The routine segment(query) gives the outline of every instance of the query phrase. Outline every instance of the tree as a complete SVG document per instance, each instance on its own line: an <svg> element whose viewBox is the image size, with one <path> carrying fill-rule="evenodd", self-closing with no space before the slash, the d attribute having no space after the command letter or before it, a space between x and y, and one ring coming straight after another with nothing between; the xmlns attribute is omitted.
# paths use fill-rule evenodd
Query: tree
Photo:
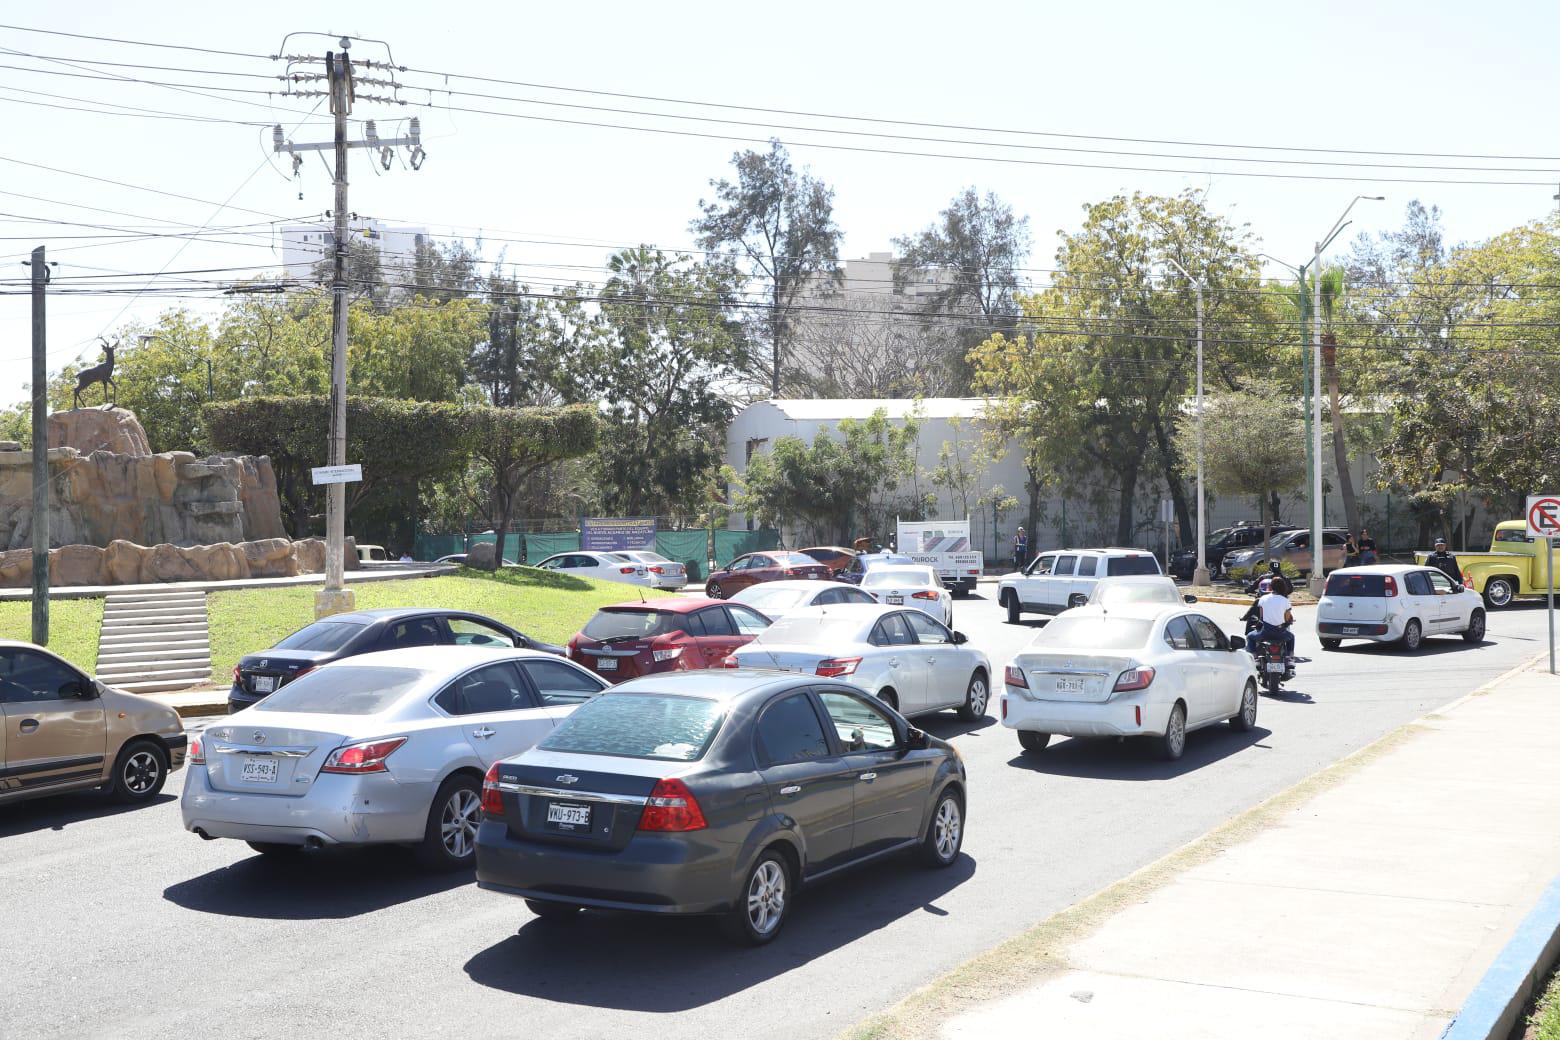
<svg viewBox="0 0 1560 1040"><path fill-rule="evenodd" d="M950 440L945 440L939 449L937 466L927 473L928 482L946 492L955 517L966 518L988 501L980 490L981 480L991 463L1001 458L1000 448L995 455L990 453L991 439L977 435L973 440L965 439L962 419L954 417L947 420L954 437ZM1007 498L1004 492L997 499Z"/></svg>
<svg viewBox="0 0 1560 1040"><path fill-rule="evenodd" d="M689 225L702 249L730 250L752 292L765 300L762 308L752 308L747 321L752 342L767 348L767 358L749 357L746 367L750 376L768 384L771 396L779 397L787 379L785 366L799 305L807 293L839 282L838 247L841 233L832 215L833 190L809 174L795 171L784 145L774 139L767 154L750 150L733 155L736 180L711 180L715 201L700 200L701 215Z"/></svg>
<svg viewBox="0 0 1560 1040"><path fill-rule="evenodd" d="M957 376L950 366L964 367L957 346L957 337L946 321L922 311L898 294L864 293L832 293L809 300L807 319L797 325L792 342L792 385L804 396L831 398L895 398L956 396L968 390L968 378Z"/></svg>
<svg viewBox="0 0 1560 1040"><path fill-rule="evenodd" d="M1305 457L1303 447L1303 419L1299 402L1288 388L1274 381L1252 381L1243 389L1206 396L1203 421L1205 444L1205 480L1210 488L1220 494L1257 496L1264 529L1264 560L1271 533L1270 498L1299 484L1305 479ZM1188 413L1178 420L1173 434L1185 459L1195 458L1197 439L1196 415Z"/></svg>
<svg viewBox="0 0 1560 1040"><path fill-rule="evenodd" d="M1011 207L990 191L983 197L971 186L953 199L934 224L917 233L894 239L901 258L894 272L897 293L913 282L936 287L922 294L928 313L972 319L966 328L950 336L953 355L947 359L948 367L964 383L969 382L965 353L996 330L1011 329L1020 311L1016 298L1019 286L1018 269L1027 261L1031 242L1027 217L1015 217Z"/></svg>

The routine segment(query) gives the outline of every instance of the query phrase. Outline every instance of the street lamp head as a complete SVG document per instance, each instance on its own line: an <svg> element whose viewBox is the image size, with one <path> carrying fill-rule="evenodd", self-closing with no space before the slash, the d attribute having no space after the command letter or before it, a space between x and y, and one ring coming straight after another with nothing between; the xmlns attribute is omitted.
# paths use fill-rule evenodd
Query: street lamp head
<svg viewBox="0 0 1560 1040"><path fill-rule="evenodd" d="M1363 196L1361 197L1369 201L1385 201L1386 196Z"/></svg>

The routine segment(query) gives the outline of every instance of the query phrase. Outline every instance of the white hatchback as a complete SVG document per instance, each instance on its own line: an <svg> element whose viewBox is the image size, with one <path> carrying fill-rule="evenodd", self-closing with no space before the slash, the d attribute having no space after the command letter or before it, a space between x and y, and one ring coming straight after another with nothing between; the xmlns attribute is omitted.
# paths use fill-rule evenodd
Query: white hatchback
<svg viewBox="0 0 1560 1040"><path fill-rule="evenodd" d="M1375 565L1341 569L1329 575L1323 596L1318 602L1316 619L1318 636L1324 650L1336 650L1344 638L1397 643L1409 652L1417 649L1426 635L1455 634L1470 642L1482 642L1487 624L1481 595L1454 582L1439 569L1410 565Z"/></svg>
<svg viewBox="0 0 1560 1040"><path fill-rule="evenodd" d="M860 587L878 602L887 606L900 606L917 609L951 627L953 620L952 596L944 586L938 574L932 566L911 564L876 565L868 569L862 578Z"/></svg>
<svg viewBox="0 0 1560 1040"><path fill-rule="evenodd" d="M1043 752L1053 734L1074 737L1149 737L1156 741L1164 758L1175 760L1183 753L1188 731L1226 721L1242 732L1256 725L1257 687L1254 659L1243 650L1243 638L1226 636L1209 617L1183 608L1146 603L1072 609L1052 620L1006 668L1001 705L1002 725L1015 730L1024 752Z"/></svg>

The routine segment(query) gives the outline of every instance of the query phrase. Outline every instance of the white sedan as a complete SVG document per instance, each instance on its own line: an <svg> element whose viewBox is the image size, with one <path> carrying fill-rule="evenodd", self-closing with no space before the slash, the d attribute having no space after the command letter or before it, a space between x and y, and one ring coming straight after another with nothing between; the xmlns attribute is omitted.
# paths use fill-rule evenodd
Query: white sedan
<svg viewBox="0 0 1560 1040"><path fill-rule="evenodd" d="M662 589L683 589L688 581L686 567L655 552L646 550L622 550L612 554L645 566L651 579L651 583L654 587Z"/></svg>
<svg viewBox="0 0 1560 1040"><path fill-rule="evenodd" d="M875 605L877 601L869 594L851 585L838 582L820 582L816 580L782 580L752 585L731 596L729 601L750 606L773 621L791 612L808 607L853 604Z"/></svg>
<svg viewBox="0 0 1560 1040"><path fill-rule="evenodd" d="M895 565L871 566L862 577L860 588L880 603L889 606L902 606L914 608L951 627L953 620L952 596L943 585L934 568L924 565Z"/></svg>
<svg viewBox="0 0 1560 1040"><path fill-rule="evenodd" d="M537 568L555 571L573 576L651 587L656 586L655 575L651 574L647 564L631 559L623 553L599 551L576 551L552 555L536 564Z"/></svg>
<svg viewBox="0 0 1560 1040"><path fill-rule="evenodd" d="M907 716L954 708L968 721L985 716L990 696L990 662L984 653L969 647L965 636L915 610L874 605L848 605L804 608L782 617L732 654L728 661L732 666L798 672L849 681Z"/></svg>
<svg viewBox="0 0 1560 1040"><path fill-rule="evenodd" d="M1156 603L1169 606L1197 602L1196 596L1182 594L1174 579L1166 575L1144 575L1140 576L1108 577L1097 581L1089 595L1087 606L1118 606L1130 603Z"/></svg>
<svg viewBox="0 0 1560 1040"><path fill-rule="evenodd" d="M1344 638L1396 643L1409 651L1417 650L1426 635L1457 634L1467 641L1476 643L1483 640L1487 624L1481 595L1453 581L1439 569L1408 565L1374 565L1340 569L1329 574L1323 597L1318 602L1316 620L1321 646L1328 651L1338 648Z"/></svg>
<svg viewBox="0 0 1560 1040"><path fill-rule="evenodd" d="M1165 759L1181 757L1189 731L1227 720L1238 731L1250 730L1257 720L1256 666L1240 637L1227 637L1209 617L1183 608L1147 603L1112 607L1074 608L1052 620L1006 668L1001 705L1002 724L1017 731L1020 746L1028 753L1043 752L1053 734L1074 737L1148 737L1156 741Z"/></svg>

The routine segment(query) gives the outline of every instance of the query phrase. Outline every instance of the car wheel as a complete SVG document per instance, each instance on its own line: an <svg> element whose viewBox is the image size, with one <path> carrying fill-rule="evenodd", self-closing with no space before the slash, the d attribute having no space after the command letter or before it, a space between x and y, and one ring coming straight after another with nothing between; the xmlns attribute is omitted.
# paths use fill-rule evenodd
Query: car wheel
<svg viewBox="0 0 1560 1040"><path fill-rule="evenodd" d="M255 852L267 857L282 858L297 856L304 851L304 846L269 842L246 841L247 845Z"/></svg>
<svg viewBox="0 0 1560 1040"><path fill-rule="evenodd" d="M430 807L423 839L417 848L417 857L424 867L435 870L453 870L472 866L475 858L475 839L480 817L480 784L473 776L458 774L447 779L439 788Z"/></svg>
<svg viewBox="0 0 1560 1040"><path fill-rule="evenodd" d="M976 671L969 680L964 703L958 709L959 716L966 721L975 721L985 717L990 695L988 678L983 671Z"/></svg>
<svg viewBox="0 0 1560 1040"><path fill-rule="evenodd" d="M1514 588L1509 578L1501 577L1495 577L1488 580L1484 590L1483 597L1487 606L1492 609L1499 609L1509 605L1514 598Z"/></svg>
<svg viewBox="0 0 1560 1040"><path fill-rule="evenodd" d="M1342 640L1339 638L1321 638L1320 643L1322 648L1329 651L1338 649L1341 645Z"/></svg>
<svg viewBox="0 0 1560 1040"><path fill-rule="evenodd" d="M1160 738L1158 743L1160 755L1165 761L1175 761L1182 757L1186 742L1186 709L1179 701L1172 709L1164 736Z"/></svg>
<svg viewBox="0 0 1560 1040"><path fill-rule="evenodd" d="M528 909L539 918L545 921L557 921L574 919L583 908L575 904L563 903L532 899L526 899L525 902Z"/></svg>
<svg viewBox="0 0 1560 1040"><path fill-rule="evenodd" d="M706 594L708 598L715 599L724 599L724 593L719 583L715 582L707 583L706 590Z"/></svg>
<svg viewBox="0 0 1560 1040"><path fill-rule="evenodd" d="M168 774L167 757L161 746L149 740L135 740L123 747L115 763L111 786L112 797L118 802L132 804L148 801L157 795L162 789Z"/></svg>
<svg viewBox="0 0 1560 1040"><path fill-rule="evenodd" d="M1238 732L1246 732L1252 730L1256 723L1258 707L1258 699L1256 685L1253 680L1248 679L1243 689L1239 712L1229 719L1230 726Z"/></svg>
<svg viewBox="0 0 1560 1040"><path fill-rule="evenodd" d="M779 933L789 910L791 893L791 874L789 865L784 856L772 849L762 854L749 873L736 906L722 919L722 926L730 938L749 945L761 945L770 941Z"/></svg>
<svg viewBox="0 0 1560 1040"><path fill-rule="evenodd" d="M1006 593L1007 623L1012 624L1020 624L1021 616L1017 594L1010 590Z"/></svg>
<svg viewBox="0 0 1560 1040"><path fill-rule="evenodd" d="M899 707L896 691L891 688L885 688L878 692L877 696L880 701L897 711Z"/></svg>
<svg viewBox="0 0 1560 1040"><path fill-rule="evenodd" d="M1406 622L1400 643L1404 650L1411 652L1417 651L1422 643L1423 635L1422 625L1418 619L1410 619Z"/></svg>
<svg viewBox="0 0 1560 1040"><path fill-rule="evenodd" d="M962 801L955 790L944 790L937 803L925 837L918 851L923 862L929 867L940 868L950 866L957 858L961 849L964 830L964 818Z"/></svg>
<svg viewBox="0 0 1560 1040"><path fill-rule="evenodd" d="M1018 740L1024 753L1037 754L1044 751L1051 738L1051 734L1040 732L1024 730L1017 730Z"/></svg>
<svg viewBox="0 0 1560 1040"><path fill-rule="evenodd" d="M1484 610L1476 609L1471 614L1468 628L1462 634L1462 638L1466 641L1472 643L1482 642L1486 632L1486 616Z"/></svg>

